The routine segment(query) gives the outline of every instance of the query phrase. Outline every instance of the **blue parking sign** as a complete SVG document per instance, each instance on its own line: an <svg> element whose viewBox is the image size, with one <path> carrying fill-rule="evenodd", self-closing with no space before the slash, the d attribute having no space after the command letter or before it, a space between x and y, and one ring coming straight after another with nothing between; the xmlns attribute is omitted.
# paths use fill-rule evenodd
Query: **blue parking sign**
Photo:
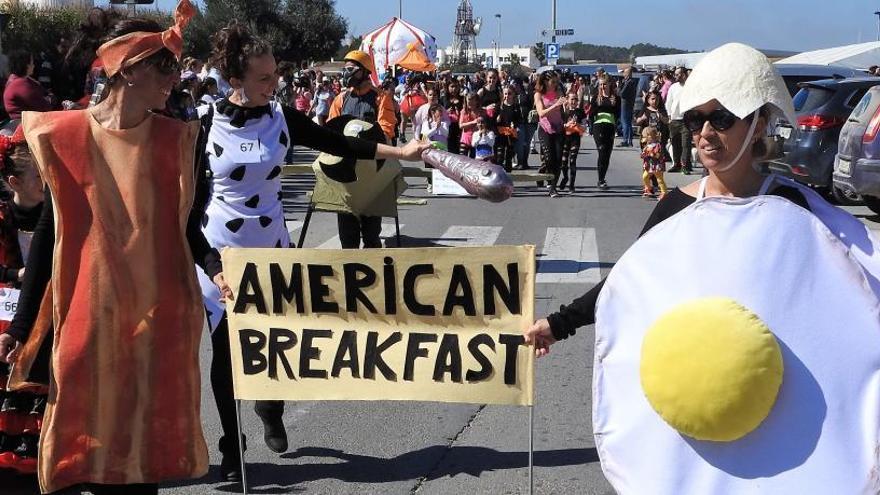
<svg viewBox="0 0 880 495"><path fill-rule="evenodd" d="M559 59L560 47L558 43L550 43L545 45L546 49L546 59Z"/></svg>

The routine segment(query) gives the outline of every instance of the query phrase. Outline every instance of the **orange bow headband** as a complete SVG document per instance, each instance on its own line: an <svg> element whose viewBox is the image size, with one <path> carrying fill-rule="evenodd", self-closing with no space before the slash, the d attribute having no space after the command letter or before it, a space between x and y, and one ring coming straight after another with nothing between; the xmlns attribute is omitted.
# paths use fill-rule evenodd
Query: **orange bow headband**
<svg viewBox="0 0 880 495"><path fill-rule="evenodd" d="M97 53L102 62L107 76L112 77L121 70L147 58L164 48L168 48L179 60L182 54L183 44L182 31L189 21L195 14L195 9L190 0L180 0L174 13L175 24L168 29L160 33L140 32L134 32L113 39L105 43L98 48Z"/></svg>

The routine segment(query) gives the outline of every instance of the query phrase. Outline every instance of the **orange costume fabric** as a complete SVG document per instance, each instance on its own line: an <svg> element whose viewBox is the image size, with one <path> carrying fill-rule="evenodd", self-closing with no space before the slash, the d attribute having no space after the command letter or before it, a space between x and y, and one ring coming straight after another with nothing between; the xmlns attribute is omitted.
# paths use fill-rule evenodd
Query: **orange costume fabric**
<svg viewBox="0 0 880 495"><path fill-rule="evenodd" d="M56 239L51 286L53 302L54 340L49 396L41 435L38 473L41 489L46 493L81 483L120 484L149 483L203 476L208 468L207 452L200 421L200 383L198 352L204 312L185 229L193 198L193 161L198 122L187 124L154 114L132 129L111 130L101 127L88 110L44 113L25 112L22 123L29 145L54 199Z"/></svg>

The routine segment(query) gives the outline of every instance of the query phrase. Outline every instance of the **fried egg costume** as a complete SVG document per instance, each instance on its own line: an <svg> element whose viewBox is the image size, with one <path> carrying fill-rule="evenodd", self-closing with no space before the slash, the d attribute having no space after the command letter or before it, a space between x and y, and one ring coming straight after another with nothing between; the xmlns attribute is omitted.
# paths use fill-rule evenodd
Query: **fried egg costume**
<svg viewBox="0 0 880 495"><path fill-rule="evenodd" d="M851 216L831 206L807 188L772 176L765 183L762 194L780 182L799 189L810 205L810 212L783 198L764 194L750 198L698 197L697 202L651 229L624 254L608 277L597 302L593 402L594 435L604 474L621 494L880 493L880 283L880 254L867 228ZM793 121L791 103L783 83L763 54L743 45L728 44L712 52L696 66L682 94L682 111L715 100L742 119L767 103ZM662 263L656 255L673 249L688 254L685 263Z"/></svg>

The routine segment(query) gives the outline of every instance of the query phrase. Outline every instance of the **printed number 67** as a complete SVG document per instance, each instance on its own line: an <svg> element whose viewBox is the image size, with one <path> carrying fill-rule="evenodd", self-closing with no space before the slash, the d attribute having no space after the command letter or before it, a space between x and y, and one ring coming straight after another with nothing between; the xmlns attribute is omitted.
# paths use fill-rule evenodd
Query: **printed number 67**
<svg viewBox="0 0 880 495"><path fill-rule="evenodd" d="M240 148L242 152L249 152L253 150L254 143L250 142L246 143L241 143Z"/></svg>

